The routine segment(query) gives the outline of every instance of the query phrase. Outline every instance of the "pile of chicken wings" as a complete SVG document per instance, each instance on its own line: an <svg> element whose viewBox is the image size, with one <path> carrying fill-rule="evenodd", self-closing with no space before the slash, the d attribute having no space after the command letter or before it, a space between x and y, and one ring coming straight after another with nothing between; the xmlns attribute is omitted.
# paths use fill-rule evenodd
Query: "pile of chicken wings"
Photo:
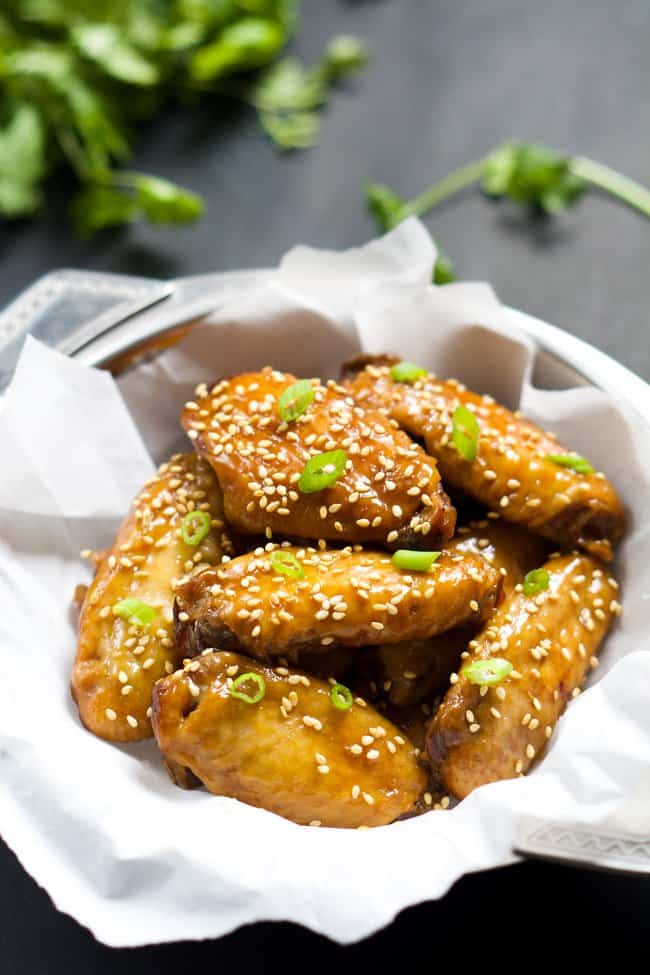
<svg viewBox="0 0 650 975"><path fill-rule="evenodd" d="M612 485L590 463L517 413L412 364L381 356L347 364L339 382L300 378L269 368L198 386L180 418L193 449L164 463L139 493L110 550L91 554L97 571L82 599L72 690L84 726L104 740L127 743L155 736L171 779L178 785L239 799L307 826L370 827L447 805L485 783L524 775L541 756L568 701L577 695L620 608L618 585L608 566L624 530L624 509Z"/></svg>

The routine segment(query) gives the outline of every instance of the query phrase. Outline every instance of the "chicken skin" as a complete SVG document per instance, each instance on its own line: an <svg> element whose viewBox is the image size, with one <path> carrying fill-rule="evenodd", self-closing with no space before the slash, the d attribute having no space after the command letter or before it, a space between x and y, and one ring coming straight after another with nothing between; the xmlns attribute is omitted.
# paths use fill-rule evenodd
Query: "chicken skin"
<svg viewBox="0 0 650 975"><path fill-rule="evenodd" d="M136 499L111 548L100 555L95 578L86 592L80 616L77 654L72 675L72 691L82 723L96 735L111 741L132 741L151 737L151 693L156 680L175 669L179 661L173 633L174 580L199 567L218 563L232 549L224 527L221 496L215 476L207 464L193 455L177 455L161 466Z"/></svg>
<svg viewBox="0 0 650 975"><path fill-rule="evenodd" d="M302 381L308 392L297 409L304 411L288 419L281 419L282 397L297 382L294 376L267 368L260 372L240 375L217 383L212 389L200 385L195 399L185 405L181 421L199 454L211 463L223 491L226 519L241 534L332 540L339 542L370 542L395 548L436 548L453 534L456 513L442 487L435 461L382 414L362 408L351 399L348 392L332 382L324 386L316 380Z"/></svg>
<svg viewBox="0 0 650 975"><path fill-rule="evenodd" d="M158 681L153 693L153 725L157 742L176 779L179 768L187 768L209 791L263 808L301 824L348 827L384 825L411 811L426 786L427 776L418 763L414 749L397 728L359 698L346 697L344 710L334 704L339 686L281 667L271 668L232 652L208 651L179 671Z"/></svg>
<svg viewBox="0 0 650 975"><path fill-rule="evenodd" d="M217 568L208 568L194 575L178 586L175 605L177 645L183 657L192 656L209 647L241 651L260 659L299 653L317 653L332 647L356 647L427 638L465 622L485 619L495 606L501 588L501 576L483 557L471 553L443 552L427 572L409 572L396 568L387 554L369 551L331 550L268 546L238 557Z"/></svg>
<svg viewBox="0 0 650 975"><path fill-rule="evenodd" d="M407 432L423 441L427 450L436 461L445 482L473 497L506 520L522 525L564 547L578 546L605 560L611 560L613 548L624 532L625 518L623 506L613 487L601 473L581 473L564 465L576 461L556 438L519 415L495 403L491 397L474 394L455 380L441 380L430 374L418 377L412 383L393 381L389 360L384 358L354 373L354 363L350 366L345 387L361 406L381 410ZM453 438L454 412L459 405L468 409L479 423L475 458L469 461L458 450ZM549 460L553 456L560 459L560 463Z"/></svg>
<svg viewBox="0 0 650 975"><path fill-rule="evenodd" d="M361 664L370 683L370 696L382 695L394 707L408 707L447 688L450 671L454 670L480 624L480 619L472 623L453 629L427 640L416 640L405 643L382 645L361 656ZM446 547L446 551L476 554L487 560L501 574L503 596L508 595L516 585L522 581L526 573L543 562L549 546L545 541L521 528L498 519L483 519L458 528L457 535Z"/></svg>
<svg viewBox="0 0 650 975"><path fill-rule="evenodd" d="M543 567L548 574L548 588L529 598L519 585L500 606L480 635L469 645L472 652L459 673L451 675L452 684L427 730L427 751L434 774L447 794L461 799L482 784L523 775L544 750L557 721L571 697L577 694L591 666L596 665L595 655L620 608L617 583L597 561L587 555L576 553L552 557ZM471 682L468 667L496 658L507 662L513 669L493 685Z"/></svg>

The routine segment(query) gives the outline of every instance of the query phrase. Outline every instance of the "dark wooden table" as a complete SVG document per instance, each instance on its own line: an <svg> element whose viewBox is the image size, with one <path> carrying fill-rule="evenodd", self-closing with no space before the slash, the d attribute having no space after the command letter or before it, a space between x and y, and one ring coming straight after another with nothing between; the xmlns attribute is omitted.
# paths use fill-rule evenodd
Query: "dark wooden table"
<svg viewBox="0 0 650 975"><path fill-rule="evenodd" d="M645 0L392 0L305 0L298 52L314 59L328 38L338 32L357 33L368 40L374 54L373 68L336 98L324 124L319 149L281 158L266 144L251 116L237 109L215 122L207 108L198 119L176 110L144 132L134 165L184 182L208 197L207 217L197 227L170 230L139 227L87 243L76 240L62 222L68 200L64 188L43 221L0 229L0 304L53 266L76 266L166 277L211 270L270 265L295 241L337 248L361 243L374 233L363 210L361 187L368 178L385 181L410 196L458 164L473 159L506 137L529 138L594 157L650 184L650 8ZM0 851L0 971L5 975L38 975L166 972L203 964L255 967L258 973L321 960L334 966L387 964L389 960L437 965L456 955L463 964L479 960L487 947L491 958L507 961L512 936L518 931L531 939L521 965L540 953L555 965L610 945L624 951L646 946L643 931L650 885L645 879L602 875L560 866L531 863L461 880L444 901L408 910L387 930L360 945L344 950L291 925L257 925L215 942L158 947L118 953L97 945L86 931L56 911L4 847ZM473 192L441 209L430 223L465 278L490 280L503 300L579 334L650 380L647 310L650 303L650 223L593 194L558 220L534 223L506 206L493 206Z"/></svg>

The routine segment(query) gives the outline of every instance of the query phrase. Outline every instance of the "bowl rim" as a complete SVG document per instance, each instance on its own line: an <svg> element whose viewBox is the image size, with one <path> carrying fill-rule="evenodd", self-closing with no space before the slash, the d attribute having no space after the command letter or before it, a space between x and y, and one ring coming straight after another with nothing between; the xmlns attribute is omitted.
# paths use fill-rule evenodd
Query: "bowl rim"
<svg viewBox="0 0 650 975"><path fill-rule="evenodd" d="M510 324L533 341L537 355L535 366L562 367L568 385L591 385L599 388L644 417L650 416L650 385L634 372L588 342L555 325L508 305L501 305ZM127 354L142 345L188 325L196 324L209 316L205 309L206 293L214 295L217 307L244 290L248 291L252 286L267 281L273 271L269 267L249 270L219 272L208 275L194 275L178 279L175 284L191 283L195 296L200 284L206 284L203 293L187 303L184 317L179 315L178 303L164 304L138 314L100 335L71 356L81 364L93 367L108 367L112 361Z"/></svg>

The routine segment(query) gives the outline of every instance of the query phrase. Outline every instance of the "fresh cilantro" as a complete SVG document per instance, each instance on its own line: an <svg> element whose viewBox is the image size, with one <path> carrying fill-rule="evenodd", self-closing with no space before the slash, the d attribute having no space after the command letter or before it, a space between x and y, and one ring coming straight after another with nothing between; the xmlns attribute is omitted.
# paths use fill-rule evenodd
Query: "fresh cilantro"
<svg viewBox="0 0 650 975"><path fill-rule="evenodd" d="M220 99L234 98L256 109L262 129L279 149L307 148L317 143L320 124L319 110L326 104L332 86L363 66L368 58L364 46L353 37L338 37L329 43L319 64L307 69L294 58L277 59L297 28L298 0L4 0L0 17L0 219L33 215L41 204L45 180L63 165L71 169L82 187L71 211L75 225L85 234L143 219L156 223L178 223L196 220L204 210L201 199L190 191L158 177L120 169L131 154L134 136L143 120L156 116L166 104L179 99L190 108L202 99L211 99L217 113Z"/></svg>
<svg viewBox="0 0 650 975"><path fill-rule="evenodd" d="M498 197L508 197L516 203L537 208L548 213L555 213L575 203L586 189L586 182L572 172L572 161L570 157L563 156L541 145L511 142L499 147L484 160L481 187L487 195Z"/></svg>
<svg viewBox="0 0 650 975"><path fill-rule="evenodd" d="M443 202L477 184L487 195L497 199L507 198L519 205L551 215L573 206L589 188L598 190L629 206L650 219L650 191L642 185L595 161L579 156L564 156L538 143L505 142L483 158L458 168L413 199L405 200L384 184L370 183L365 188L366 206L382 232L388 231L410 215L422 216ZM453 279L453 264L442 254L435 265L434 281L440 285Z"/></svg>
<svg viewBox="0 0 650 975"><path fill-rule="evenodd" d="M110 176L111 181L104 184L90 185L80 194L73 206L73 221L81 236L88 236L96 231L129 223L139 218L145 218L154 224L191 222L203 214L203 204L200 197L167 180L142 173L118 171Z"/></svg>
<svg viewBox="0 0 650 975"><path fill-rule="evenodd" d="M249 97L250 103L257 108L262 126L267 133L280 148L287 150L312 147L318 140L320 120L317 110L327 103L332 85L366 65L368 55L366 49L357 39L345 35L334 39L329 43L321 60L312 68L304 68L297 59L290 57L284 58L266 71L253 89Z"/></svg>
<svg viewBox="0 0 650 975"><path fill-rule="evenodd" d="M392 189L384 184L376 183L368 183L365 188L368 209L374 217L380 229L386 232L398 225L405 216L410 215L406 212L407 202L396 194ZM437 241L435 241L438 251L433 273L433 283L440 285L449 283L455 280L454 267L448 256L441 251Z"/></svg>
<svg viewBox="0 0 650 975"><path fill-rule="evenodd" d="M381 231L386 232L394 228L403 218L406 201L385 184L379 183L368 183L365 188L367 206L369 211L375 219Z"/></svg>
<svg viewBox="0 0 650 975"><path fill-rule="evenodd" d="M4 128L0 130L0 211L10 217L22 217L30 214L37 210L41 202L40 181L43 175L45 166L45 138L43 124L38 112L28 103L17 108Z"/></svg>

